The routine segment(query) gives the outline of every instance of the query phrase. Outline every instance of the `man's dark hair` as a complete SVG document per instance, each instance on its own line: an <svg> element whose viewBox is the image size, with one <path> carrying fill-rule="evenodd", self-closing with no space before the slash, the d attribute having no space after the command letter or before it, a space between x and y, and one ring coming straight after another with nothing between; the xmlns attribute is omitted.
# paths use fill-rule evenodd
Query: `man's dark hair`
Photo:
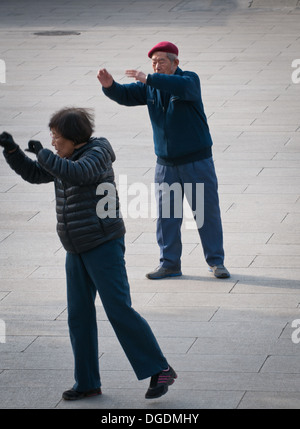
<svg viewBox="0 0 300 429"><path fill-rule="evenodd" d="M53 115L50 119L49 128L55 130L63 137L74 142L75 146L76 145L87 142L91 136L94 130L94 116L92 112L88 109L72 107L70 108L64 108L53 114Z"/></svg>

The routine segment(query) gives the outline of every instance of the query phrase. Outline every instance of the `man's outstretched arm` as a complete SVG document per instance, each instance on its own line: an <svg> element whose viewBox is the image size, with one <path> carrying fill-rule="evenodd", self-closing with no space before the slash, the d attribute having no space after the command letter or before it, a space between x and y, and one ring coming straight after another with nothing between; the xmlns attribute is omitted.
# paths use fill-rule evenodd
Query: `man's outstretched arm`
<svg viewBox="0 0 300 429"><path fill-rule="evenodd" d="M165 91L172 94L180 97L185 100L193 101L198 99L200 95L200 82L198 77L195 73L191 72L186 72L182 75L174 74L169 74L155 73L147 75L140 71L136 70L127 70L126 75L135 79L154 88Z"/></svg>
<svg viewBox="0 0 300 429"><path fill-rule="evenodd" d="M124 84L122 85L116 82L115 81L110 73L105 69L100 69L98 72L97 77L102 86L103 93L114 101L122 105L131 106L143 105L147 104L146 86L140 82L129 84Z"/></svg>

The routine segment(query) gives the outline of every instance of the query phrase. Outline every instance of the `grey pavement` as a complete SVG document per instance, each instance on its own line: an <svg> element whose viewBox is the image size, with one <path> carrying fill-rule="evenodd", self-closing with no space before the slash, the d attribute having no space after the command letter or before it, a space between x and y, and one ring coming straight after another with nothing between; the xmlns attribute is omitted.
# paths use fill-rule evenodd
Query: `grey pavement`
<svg viewBox="0 0 300 429"><path fill-rule="evenodd" d="M50 147L48 121L51 114L62 107L73 105L93 108L96 115L96 135L108 137L116 152L115 173L129 214L126 218L126 259L134 308L147 319L170 363L178 373L178 379L165 396L156 401L145 401L144 396L149 380L137 381L98 301L99 355L104 396L72 403L62 401L61 392L73 385L73 360L68 335L64 265L65 253L55 233L54 193L52 185L29 185L10 170L0 153L0 328L5 336L0 343L0 408L57 409L72 408L123 409L211 409L300 408L300 308L300 81L300 8L297 0L210 1L148 0L72 0L0 0L0 55L3 79L5 62L5 83L0 83L0 131L10 131L23 149L31 137ZM207 269L199 240L187 210L183 231L183 277L174 280L150 281L144 275L158 265L158 250L155 239L155 216L151 215L151 189L155 163L150 122L145 107L122 107L105 98L96 77L99 68L106 67L119 82L131 82L123 73L127 68L138 68L147 73L152 69L146 52L160 40L169 40L178 45L181 68L199 73L205 107L214 141L214 157L219 183L227 267L233 276L227 280L216 280ZM76 34L62 35L54 31L68 31Z"/></svg>

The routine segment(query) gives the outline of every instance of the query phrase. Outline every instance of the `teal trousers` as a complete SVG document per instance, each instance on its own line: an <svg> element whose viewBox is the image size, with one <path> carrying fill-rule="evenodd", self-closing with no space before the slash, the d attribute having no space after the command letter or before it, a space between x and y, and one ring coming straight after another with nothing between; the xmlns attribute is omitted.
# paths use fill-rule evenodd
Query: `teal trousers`
<svg viewBox="0 0 300 429"><path fill-rule="evenodd" d="M96 293L98 292L107 316L126 355L138 379L148 378L164 369L168 369L168 364L148 323L133 308L131 304L130 289L126 272L124 256L125 249L123 237L105 243L92 250L79 254L67 253L66 262L68 317L68 323L75 364L75 369L74 373L75 381L73 388L79 391L87 391L101 386L98 351L98 334L95 304Z"/></svg>

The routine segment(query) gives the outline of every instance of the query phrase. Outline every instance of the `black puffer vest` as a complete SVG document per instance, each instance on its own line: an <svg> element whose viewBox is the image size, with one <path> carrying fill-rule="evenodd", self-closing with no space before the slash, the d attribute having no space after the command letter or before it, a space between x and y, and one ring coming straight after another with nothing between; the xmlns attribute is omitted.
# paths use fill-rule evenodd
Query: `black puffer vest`
<svg viewBox="0 0 300 429"><path fill-rule="evenodd" d="M115 161L115 154L109 142L104 138L91 138L87 144L74 151L73 155L67 159L61 158L48 149L42 149L38 155L38 161L33 161L20 149L11 154L4 153L7 161L11 167L27 181L31 183L45 183L55 181L57 223L57 232L65 250L71 253L81 253L92 249L107 241L123 236L125 232L125 226L119 210L119 202L114 180L114 172L111 164ZM98 195L97 189L100 184L106 184L102 187L116 190L109 195L115 197L115 201L110 200L115 208L113 217L100 218L97 214L97 206L100 200L107 196L103 193Z"/></svg>

